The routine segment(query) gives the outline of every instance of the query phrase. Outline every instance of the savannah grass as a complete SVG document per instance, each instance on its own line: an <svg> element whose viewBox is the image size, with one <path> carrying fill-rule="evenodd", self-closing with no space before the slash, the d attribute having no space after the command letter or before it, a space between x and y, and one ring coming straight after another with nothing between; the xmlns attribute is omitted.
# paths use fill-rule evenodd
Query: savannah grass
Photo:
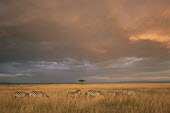
<svg viewBox="0 0 170 113"><path fill-rule="evenodd" d="M31 84L25 85L27 84L21 85L0 85L0 113L170 113L170 83L153 83L147 84L148 83L144 84L86 84L82 85L78 84ZM124 89L137 89L142 91L142 96L124 96L110 97L106 96L94 97L87 97L84 95L86 91L91 90L100 90L104 94L109 91L121 92ZM30 92L35 90L38 91L42 91L48 94L50 98L20 98L12 100L11 93L15 91L21 91ZM82 91L82 95L78 97L74 98L66 98L67 92L76 90L79 89Z"/></svg>

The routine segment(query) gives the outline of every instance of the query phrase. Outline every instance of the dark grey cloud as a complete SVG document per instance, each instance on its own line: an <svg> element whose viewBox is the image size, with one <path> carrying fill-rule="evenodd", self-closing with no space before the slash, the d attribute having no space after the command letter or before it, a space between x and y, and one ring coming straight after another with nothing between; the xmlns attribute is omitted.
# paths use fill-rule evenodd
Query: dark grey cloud
<svg viewBox="0 0 170 113"><path fill-rule="evenodd" d="M85 79L89 82L97 82L103 80L102 82L115 81L130 81L130 80L126 78L131 78L131 81L143 79L149 78L151 80L158 80L159 77L162 80L167 80L167 76L168 77L170 78L170 61L166 62L160 61L156 59L148 58L129 57L125 57L114 60L111 60L98 63L95 63L87 61L81 61L75 60L70 58L64 59L61 61L36 61L22 62L4 63L0 65L0 73L1 81L7 80L5 82L15 80L12 82L21 82L22 78L24 82L37 82L54 83L58 82L60 83L64 82L65 83L74 83L79 79ZM29 81L33 79L35 81ZM116 78L115 80L113 79Z"/></svg>
<svg viewBox="0 0 170 113"><path fill-rule="evenodd" d="M150 71L160 69L160 73L167 73L167 66L161 65L170 60L170 36L169 38L170 15L169 0L145 0L141 1L137 0L95 0L91 1L87 0L75 0L71 1L65 0L9 0L0 0L0 61L1 65L0 69L2 74L5 74L0 76L14 76L13 79L18 77L19 80L32 78L26 81L34 80L37 81L50 80L55 77L64 81L68 77L69 81L73 81L77 78L81 78L80 73L90 71L87 76L101 76L112 76L112 73L118 76L129 76L133 73L149 72ZM148 65L144 59L134 70L131 68L121 68L112 61L126 57L129 58L146 58L157 59L155 60L150 60ZM101 67L95 64L102 64L109 61L119 69ZM74 60L80 64L71 64L69 65L62 62L65 58L76 59ZM13 62L20 63L24 68L19 70L14 66ZM82 61L90 62L84 65ZM33 76L27 76L27 74L31 74L34 73ZM47 76L45 74L49 74L49 79L47 80ZM47 71L39 71L43 68ZM154 69L152 65L157 65ZM43 67L39 67L37 65L45 66ZM22 76L16 74L25 74ZM36 80L40 78L43 80Z"/></svg>

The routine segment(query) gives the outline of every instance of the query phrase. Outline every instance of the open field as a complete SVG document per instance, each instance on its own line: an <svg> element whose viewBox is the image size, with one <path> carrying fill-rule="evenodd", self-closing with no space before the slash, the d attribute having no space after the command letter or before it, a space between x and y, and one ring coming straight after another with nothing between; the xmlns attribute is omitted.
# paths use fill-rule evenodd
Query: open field
<svg viewBox="0 0 170 113"><path fill-rule="evenodd" d="M170 113L170 83L147 83L143 84L86 84L82 85L78 84L37 84L13 85L15 84L9 85L0 85L0 113ZM100 90L104 95L108 91L113 91L120 92L124 89L137 89L142 91L142 96L129 96L107 97L108 96L96 97L90 98L85 96L85 92L91 89L94 90ZM34 90L46 92L49 96L49 99L43 98L23 98L12 100L11 93L15 91L22 91L29 92ZM83 94L79 97L66 99L66 95L68 91L74 91L78 89L81 90Z"/></svg>

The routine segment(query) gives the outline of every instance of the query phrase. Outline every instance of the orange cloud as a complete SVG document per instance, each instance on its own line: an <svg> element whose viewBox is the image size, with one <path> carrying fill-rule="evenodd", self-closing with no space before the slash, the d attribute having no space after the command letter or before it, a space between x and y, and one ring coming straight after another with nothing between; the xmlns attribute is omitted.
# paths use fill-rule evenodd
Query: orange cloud
<svg viewBox="0 0 170 113"><path fill-rule="evenodd" d="M102 53L100 54L104 53L107 53L109 51L109 47L113 44L111 40L106 39L104 40L96 40L98 41L94 40L88 44L88 46L86 48L91 51L97 53Z"/></svg>
<svg viewBox="0 0 170 113"><path fill-rule="evenodd" d="M92 48L90 49L98 53L106 53L108 51L106 49L96 48Z"/></svg>
<svg viewBox="0 0 170 113"><path fill-rule="evenodd" d="M170 36L161 35L155 34L140 34L142 35L134 36L129 37L129 40L133 42L143 40L149 40L163 43L165 44L167 48L170 48Z"/></svg>

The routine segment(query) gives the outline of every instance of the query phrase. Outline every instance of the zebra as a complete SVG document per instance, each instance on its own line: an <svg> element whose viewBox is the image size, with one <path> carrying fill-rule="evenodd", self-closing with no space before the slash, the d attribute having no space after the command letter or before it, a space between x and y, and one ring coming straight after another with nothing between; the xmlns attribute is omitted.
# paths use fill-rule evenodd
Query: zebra
<svg viewBox="0 0 170 113"><path fill-rule="evenodd" d="M29 93L25 92L21 92L17 91L12 93L12 97L13 99L16 98L20 98L29 97Z"/></svg>
<svg viewBox="0 0 170 113"><path fill-rule="evenodd" d="M81 90L77 90L74 92L69 92L67 93L67 97L75 97L81 94Z"/></svg>
<svg viewBox="0 0 170 113"><path fill-rule="evenodd" d="M123 90L123 94L126 95L140 95L142 93L140 91L136 90Z"/></svg>
<svg viewBox="0 0 170 113"><path fill-rule="evenodd" d="M49 97L45 92L39 91L33 91L29 93L29 96L32 97L36 97L43 98L44 97L49 98Z"/></svg>
<svg viewBox="0 0 170 113"><path fill-rule="evenodd" d="M92 97L96 96L99 96L104 95L99 91L94 90L90 90L86 92L86 95L89 96L94 96Z"/></svg>

